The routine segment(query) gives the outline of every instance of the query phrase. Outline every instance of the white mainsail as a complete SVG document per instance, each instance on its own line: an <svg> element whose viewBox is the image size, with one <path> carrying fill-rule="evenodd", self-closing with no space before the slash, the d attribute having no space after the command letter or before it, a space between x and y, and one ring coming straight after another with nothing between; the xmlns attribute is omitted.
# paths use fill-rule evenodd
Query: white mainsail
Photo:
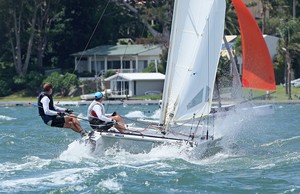
<svg viewBox="0 0 300 194"><path fill-rule="evenodd" d="M167 124L171 120L176 121L192 119L194 117L198 117L210 113L213 91L213 89L220 53L224 28L225 12L226 5L225 0L175 0L171 36L166 75L162 105L160 123Z"/></svg>

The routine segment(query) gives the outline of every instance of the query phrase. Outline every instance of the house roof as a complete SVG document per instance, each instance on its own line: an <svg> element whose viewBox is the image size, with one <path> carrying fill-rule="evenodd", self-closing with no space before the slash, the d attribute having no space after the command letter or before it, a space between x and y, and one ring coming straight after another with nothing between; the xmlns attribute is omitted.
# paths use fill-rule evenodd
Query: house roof
<svg viewBox="0 0 300 194"><path fill-rule="evenodd" d="M160 73L118 73L114 75L105 79L105 81L112 81L110 80L121 78L129 81L138 80L163 80L165 79L165 75Z"/></svg>
<svg viewBox="0 0 300 194"><path fill-rule="evenodd" d="M277 52L277 50L278 38L274 36L268 35L263 35L264 40L265 40L269 50L271 57L273 58ZM227 35L229 36L225 36L228 42L230 49L234 49L234 42L236 41L237 35ZM221 57L222 56L228 56L229 58L229 55L226 49L224 42L222 41Z"/></svg>
<svg viewBox="0 0 300 194"><path fill-rule="evenodd" d="M157 49L161 49L159 45L104 45L96 47L84 51L72 54L72 56L80 56L84 55L86 56L101 55L106 56L111 55L109 56L118 55L148 55L146 52Z"/></svg>
<svg viewBox="0 0 300 194"><path fill-rule="evenodd" d="M237 37L237 35L226 35L225 37L228 43L233 42ZM222 44L224 44L223 38L222 40Z"/></svg>
<svg viewBox="0 0 300 194"><path fill-rule="evenodd" d="M234 41L236 40L237 36L238 35L226 35L225 37L227 41L230 48L230 49L234 49ZM225 49L226 49L226 47L223 38L222 40L222 50Z"/></svg>

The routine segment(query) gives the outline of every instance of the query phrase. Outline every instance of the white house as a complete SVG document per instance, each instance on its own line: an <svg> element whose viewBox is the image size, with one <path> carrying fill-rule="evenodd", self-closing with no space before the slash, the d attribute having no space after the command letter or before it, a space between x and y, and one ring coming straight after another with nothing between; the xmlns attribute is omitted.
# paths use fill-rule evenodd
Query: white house
<svg viewBox="0 0 300 194"><path fill-rule="evenodd" d="M122 98L134 96L140 96L152 94L160 95L162 92L164 83L165 75L164 75L160 73L118 73L114 75L105 79L105 81L109 81L110 83L111 94L110 98Z"/></svg>
<svg viewBox="0 0 300 194"><path fill-rule="evenodd" d="M123 73L142 72L148 65L152 63L156 65L156 70L158 65L160 62L160 55L163 51L159 45L132 45L128 44L126 45L106 45L100 46L90 49L76 53L72 54L75 58L75 70L80 73L83 72L93 72L97 76L104 73L109 70L114 70L118 72Z"/></svg>
<svg viewBox="0 0 300 194"><path fill-rule="evenodd" d="M277 49L279 38L274 36L268 35L263 35L263 37L269 50L271 58L273 59L277 53ZM237 37L237 35L226 35L225 37L231 49L234 49L234 43ZM222 46L221 55L223 56L227 55L229 59L229 55L226 49L224 41L222 41Z"/></svg>
<svg viewBox="0 0 300 194"><path fill-rule="evenodd" d="M277 53L277 49L279 38L274 36L268 35L263 35L263 37L265 41L269 51L271 58L274 59L274 58ZM229 45L230 49L234 50L234 43L237 37L237 35L229 35L225 37ZM222 56L227 56L229 60L229 55L226 49L225 44L226 43L222 42L222 46L221 53ZM237 57L238 61L239 67L239 72L241 72L242 64L242 57L240 56Z"/></svg>

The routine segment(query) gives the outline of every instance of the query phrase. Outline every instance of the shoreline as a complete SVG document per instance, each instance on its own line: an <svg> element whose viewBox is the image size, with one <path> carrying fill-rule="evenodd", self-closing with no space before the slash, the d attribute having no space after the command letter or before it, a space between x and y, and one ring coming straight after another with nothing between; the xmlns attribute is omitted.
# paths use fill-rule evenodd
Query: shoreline
<svg viewBox="0 0 300 194"><path fill-rule="evenodd" d="M146 99L144 100L107 100L103 102L103 104L118 105L122 104L131 105L158 105L160 101L161 100L156 100ZM1 102L0 100L0 107L4 107L25 106L37 106L35 101L5 101ZM89 105L92 101L84 101L86 100L74 101L61 100L57 101L54 101L54 103L60 106L85 106ZM286 100L282 101L264 100L254 100L253 102L257 103L258 104L300 104L300 100ZM235 103L231 102L228 101L223 103L223 105L229 104L233 104ZM217 104L217 102L213 102L213 105Z"/></svg>
<svg viewBox="0 0 300 194"><path fill-rule="evenodd" d="M144 100L115 100L111 101L107 100L103 102L103 104L118 105L122 104L131 105L158 105L160 100L153 100L148 99ZM13 101L1 102L0 100L0 107L5 107L24 106L37 106L37 102L35 101ZM93 101L82 101L84 100L78 101L68 101L61 100L57 101L54 101L54 104L60 106L87 106Z"/></svg>

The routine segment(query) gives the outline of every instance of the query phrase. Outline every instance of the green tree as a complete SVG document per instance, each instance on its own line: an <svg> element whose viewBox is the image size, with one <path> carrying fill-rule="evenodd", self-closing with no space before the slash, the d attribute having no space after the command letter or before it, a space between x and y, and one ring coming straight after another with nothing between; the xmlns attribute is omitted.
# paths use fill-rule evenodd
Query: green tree
<svg viewBox="0 0 300 194"><path fill-rule="evenodd" d="M43 83L49 82L52 83L54 89L55 91L55 89L60 91L60 96L66 96L69 91L72 85L73 86L78 86L79 82L79 81L76 75L75 74L67 73L64 75L62 75L57 72L53 72L53 73L49 75L46 79L44 79Z"/></svg>
<svg viewBox="0 0 300 194"><path fill-rule="evenodd" d="M27 71L30 61L32 53L34 39L36 18L37 18L37 11L40 6L38 0L21 1L13 0L7 2L3 8L6 13L7 13L6 24L9 31L9 39L11 46L11 52L13 57L13 61L18 75L22 76L26 75Z"/></svg>
<svg viewBox="0 0 300 194"><path fill-rule="evenodd" d="M150 42L159 43L165 43L169 41L170 32L171 28L172 16L174 0L162 0L146 1L142 3L138 4L136 1L132 0L127 1L119 0L113 0L119 7L125 8L131 12L128 12L128 16L132 17L136 17L144 26L148 31L148 35L146 36Z"/></svg>
<svg viewBox="0 0 300 194"><path fill-rule="evenodd" d="M279 47L279 53L280 53L285 56L285 75L286 91L287 96L288 94L288 99L292 99L291 92L291 81L293 72L292 71L292 64L293 60L299 56L300 48L300 28L297 21L295 19L291 19L285 18L287 19L282 20L281 24L278 29L278 32L280 36Z"/></svg>
<svg viewBox="0 0 300 194"><path fill-rule="evenodd" d="M16 86L18 90L24 90L23 93L23 95L28 96L35 96L39 93L40 85L41 81L45 78L44 77L42 74L35 71L30 71L30 72L23 76L16 75L13 77L15 88Z"/></svg>
<svg viewBox="0 0 300 194"><path fill-rule="evenodd" d="M10 65L4 62L0 62L0 97L5 96L11 94L13 88L11 87L13 84L13 79L12 81L13 73L13 68L14 68L12 64L10 64Z"/></svg>
<svg viewBox="0 0 300 194"><path fill-rule="evenodd" d="M36 58L36 66L41 70L43 69L45 57L53 48L52 49L52 44L48 44L49 40L49 38L61 27L52 25L54 21L58 20L60 15L62 11L60 0L39 0L40 2L40 6L37 12L36 24L35 26L36 30L35 37L35 49L33 50ZM47 64L50 61L46 61Z"/></svg>
<svg viewBox="0 0 300 194"><path fill-rule="evenodd" d="M61 89L63 85L62 82L63 84L63 75L62 75L57 72L55 72L51 73L46 79L44 79L43 83L44 85L47 81L48 82L52 83L53 87L53 89L56 93L57 89L59 91L61 91Z"/></svg>
<svg viewBox="0 0 300 194"><path fill-rule="evenodd" d="M2 80L0 80L0 86L1 84L0 91L0 97L9 95L11 91L11 90L8 83L6 81Z"/></svg>
<svg viewBox="0 0 300 194"><path fill-rule="evenodd" d="M59 0L30 0L26 1L12 0L10 1L0 0L0 20L1 20L0 24L3 28L3 32L1 33L5 38L4 45L9 45L10 49L9 52L11 56L10 59L14 64L16 72L19 76L25 76L31 65L35 65L41 69L43 66L43 58L45 53L51 48L47 47L50 29L53 18L55 18Z"/></svg>
<svg viewBox="0 0 300 194"><path fill-rule="evenodd" d="M157 64L157 66L153 63L149 64L143 71L144 72L157 72L164 73L164 68L162 64L161 63Z"/></svg>
<svg viewBox="0 0 300 194"><path fill-rule="evenodd" d="M1 97L4 96L11 94L15 87L13 79L15 73L14 71L14 67L12 63L7 63L5 59L2 58L6 58L4 56L0 57L0 89L1 87L0 95Z"/></svg>
<svg viewBox="0 0 300 194"><path fill-rule="evenodd" d="M231 4L231 0L226 0L225 22L224 31L224 35L234 35L239 34L239 28L238 21L232 2Z"/></svg>
<svg viewBox="0 0 300 194"><path fill-rule="evenodd" d="M39 73L35 71L30 71L30 72L26 74L25 78L26 82L25 84L26 92L26 96L37 96L40 91L41 82L42 82L44 78L45 80L45 76L40 73Z"/></svg>
<svg viewBox="0 0 300 194"><path fill-rule="evenodd" d="M65 96L66 96L70 90L71 87L73 86L77 87L79 85L79 81L76 75L75 74L67 73L63 76L62 85L62 89L61 87L62 95Z"/></svg>

